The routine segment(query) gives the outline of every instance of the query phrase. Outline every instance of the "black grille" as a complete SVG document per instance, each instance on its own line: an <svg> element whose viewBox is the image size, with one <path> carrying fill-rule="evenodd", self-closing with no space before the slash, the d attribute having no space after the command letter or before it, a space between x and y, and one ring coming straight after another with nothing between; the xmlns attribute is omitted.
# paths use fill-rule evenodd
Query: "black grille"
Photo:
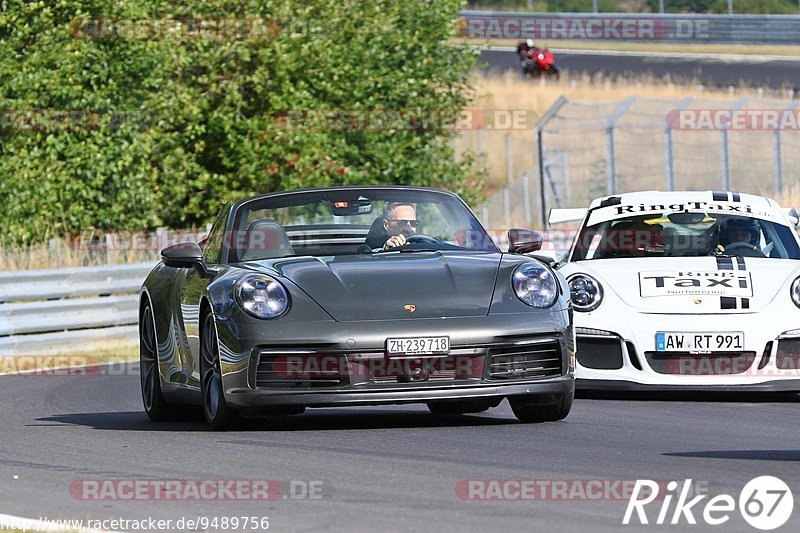
<svg viewBox="0 0 800 533"><path fill-rule="evenodd" d="M623 368L623 357L621 341L619 338L613 338L583 337L579 335L577 338L577 360L584 368L614 370Z"/></svg>
<svg viewBox="0 0 800 533"><path fill-rule="evenodd" d="M775 362L778 369L785 370L789 370L800 369L800 338L779 339Z"/></svg>
<svg viewBox="0 0 800 533"><path fill-rule="evenodd" d="M298 388L302 389L347 386L367 383L384 384L398 383L480 381L484 374L485 350L479 351L473 348L454 348L448 357L387 357L381 352L332 353L300 352L293 353L289 348L285 353L275 349L264 350L255 354L255 363L251 368L251 382L257 388Z"/></svg>
<svg viewBox="0 0 800 533"><path fill-rule="evenodd" d="M694 354L679 352L659 352L647 351L645 356L650 367L657 373L672 375L732 375L741 374L750 369L756 357L756 352L741 352L729 354Z"/></svg>
<svg viewBox="0 0 800 533"><path fill-rule="evenodd" d="M509 379L542 378L562 375L563 358L560 343L556 340L540 342L522 345L489 349L490 365L490 379Z"/></svg>
<svg viewBox="0 0 800 533"><path fill-rule="evenodd" d="M348 384L345 359L338 355L318 355L267 353L260 353L255 375L255 384L257 388L277 387L306 389L313 388L336 387Z"/></svg>

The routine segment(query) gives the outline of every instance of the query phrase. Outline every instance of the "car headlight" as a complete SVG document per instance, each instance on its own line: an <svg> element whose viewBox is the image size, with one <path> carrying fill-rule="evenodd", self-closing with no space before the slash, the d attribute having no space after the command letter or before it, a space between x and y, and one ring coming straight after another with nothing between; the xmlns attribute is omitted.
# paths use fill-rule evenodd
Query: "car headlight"
<svg viewBox="0 0 800 533"><path fill-rule="evenodd" d="M576 274L568 278L568 283L571 301L575 310L581 312L587 312L595 310L601 303L603 299L603 289L601 284L591 276L584 274Z"/></svg>
<svg viewBox="0 0 800 533"><path fill-rule="evenodd" d="M517 267L512 276L512 285L517 297L524 303L532 307L539 308L546 308L552 306L555 302L558 296L558 283L555 277L550 270L542 265L535 263L527 263Z"/></svg>
<svg viewBox="0 0 800 533"><path fill-rule="evenodd" d="M249 274L238 280L236 287L236 294L238 302L242 309L252 316L261 319L270 319L280 317L288 310L290 302L289 296L285 288L277 281L269 276L257 274Z"/></svg>
<svg viewBox="0 0 800 533"><path fill-rule="evenodd" d="M791 298L793 302L796 306L800 308L800 278L796 278L793 282L790 289Z"/></svg>

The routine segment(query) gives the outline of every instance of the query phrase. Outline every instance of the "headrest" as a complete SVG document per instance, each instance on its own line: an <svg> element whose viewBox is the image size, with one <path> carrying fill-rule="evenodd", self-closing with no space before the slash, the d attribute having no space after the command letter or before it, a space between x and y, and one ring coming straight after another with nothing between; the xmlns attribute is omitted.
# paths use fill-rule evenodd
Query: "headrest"
<svg viewBox="0 0 800 533"><path fill-rule="evenodd" d="M245 247L240 256L242 261L249 261L281 257L294 254L291 244L281 224L274 220L264 219L253 221L248 227L245 242Z"/></svg>

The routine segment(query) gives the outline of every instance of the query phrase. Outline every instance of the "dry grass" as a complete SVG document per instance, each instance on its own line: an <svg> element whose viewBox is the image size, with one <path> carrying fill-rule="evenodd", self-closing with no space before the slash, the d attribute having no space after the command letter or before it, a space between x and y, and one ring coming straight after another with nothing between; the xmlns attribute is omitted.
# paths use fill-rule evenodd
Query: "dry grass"
<svg viewBox="0 0 800 533"><path fill-rule="evenodd" d="M778 195L771 195L781 206L789 208L794 207L800 210L800 185L795 184L786 188L782 194Z"/></svg>
<svg viewBox="0 0 800 533"><path fill-rule="evenodd" d="M611 79L600 76L586 76L556 80L549 79L529 80L523 79L513 71L500 76L478 77L477 85L480 96L474 107L483 109L528 110L541 118L562 94L572 100L598 102L618 102L632 95L642 98L677 102L690 96L725 103L745 96L756 98L760 96L785 99L787 95L780 91L768 94L754 90L710 90L697 83L673 83L669 81L649 78L628 79L622 78ZM538 176L535 142L531 131L533 124L527 124L525 129L506 131L487 131L483 133L483 147L487 180L486 195L491 195L507 184L506 136L511 135L513 150L513 175L518 177L523 173L533 176ZM472 131L465 131L458 142L458 150L478 152L478 135ZM701 148L699 142L697 147L691 146L681 147L681 155L693 158L713 160L714 165L719 162ZM770 136L759 149L766 150L764 161L770 161ZM601 138L595 147L602 158L605 148ZM663 158L663 150L654 150L655 155ZM697 140L706 133L698 133ZM658 129L656 135L663 137ZM754 190L750 192L770 192Z"/></svg>
<svg viewBox="0 0 800 533"><path fill-rule="evenodd" d="M84 266L100 266L114 264L126 264L150 261L155 262L158 258L158 253L150 250L121 251L109 254L103 251L93 251L80 247L67 246L61 240L52 240L50 244L46 245L4 247L0 246L0 271L79 267Z"/></svg>

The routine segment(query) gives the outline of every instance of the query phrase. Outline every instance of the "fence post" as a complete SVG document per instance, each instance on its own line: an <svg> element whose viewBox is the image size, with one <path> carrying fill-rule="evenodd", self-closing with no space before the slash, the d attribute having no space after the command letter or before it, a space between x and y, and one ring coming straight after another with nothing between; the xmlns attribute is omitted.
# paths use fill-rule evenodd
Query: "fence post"
<svg viewBox="0 0 800 533"><path fill-rule="evenodd" d="M529 190L529 180L527 172L522 176L523 200L523 209L525 225L526 227L530 227L532 222L531 213L531 206Z"/></svg>
<svg viewBox="0 0 800 533"><path fill-rule="evenodd" d="M673 143L672 130L669 125L665 130L665 157L667 178L666 185L668 191L675 191L674 159L674 148Z"/></svg>
<svg viewBox="0 0 800 533"><path fill-rule="evenodd" d="M782 155L782 138L780 126L780 120L778 125L774 131L774 153L775 175L775 194L778 195L782 194L783 190L783 178ZM796 101L792 101L784 112L785 113L790 112L800 106L800 102Z"/></svg>
<svg viewBox="0 0 800 533"><path fill-rule="evenodd" d="M666 182L667 190L674 191L676 186L675 179L675 166L673 136L673 123L667 123L665 130L665 155L666 171L667 177ZM679 102L674 111L679 112L689 106L694 99L693 97L688 97Z"/></svg>
<svg viewBox="0 0 800 533"><path fill-rule="evenodd" d="M504 216L504 224L506 229L510 227L511 223L510 204L510 196L509 187L507 186L503 188L503 194Z"/></svg>
<svg viewBox="0 0 800 533"><path fill-rule="evenodd" d="M609 117L606 124L607 148L607 156L608 194L612 195L617 193L617 187L616 162L614 136L614 130L616 123L622 115L626 113L631 106L636 102L637 97L632 96L622 101Z"/></svg>
<svg viewBox="0 0 800 533"><path fill-rule="evenodd" d="M534 129L534 135L536 139L537 149L539 175L540 197L542 228L546 228L548 218L547 213L546 186L543 137L543 132L545 127L565 104L569 101L563 94L545 114L539 121Z"/></svg>
<svg viewBox="0 0 800 533"><path fill-rule="evenodd" d="M537 140L537 155L539 175L539 186L540 190L539 199L541 212L542 226L544 229L547 225L547 205L545 183L545 168L544 159L543 136L543 129L537 126L534 131L535 136Z"/></svg>
<svg viewBox="0 0 800 533"><path fill-rule="evenodd" d="M614 135L614 127L610 127L606 129L607 167L607 194L612 195L616 193L617 186L616 179L616 161Z"/></svg>
<svg viewBox="0 0 800 533"><path fill-rule="evenodd" d="M722 190L727 191L731 190L731 172L729 146L729 128L726 127L721 129L721 146L722 168L723 175ZM733 103L731 107L731 111L736 111L745 105L747 101L747 98L741 98Z"/></svg>
<svg viewBox="0 0 800 533"><path fill-rule="evenodd" d="M729 156L729 138L728 129L724 128L722 131L721 142L722 164L723 181L722 182L722 190L726 191L730 190L731 186L730 161Z"/></svg>
<svg viewBox="0 0 800 533"><path fill-rule="evenodd" d="M477 144L478 156L479 168L482 172L486 167L485 163L484 150L484 134L483 130L480 126L476 131Z"/></svg>
<svg viewBox="0 0 800 533"><path fill-rule="evenodd" d="M168 242L169 238L167 228L163 227L156 228L156 241L157 251L159 252L168 246Z"/></svg>
<svg viewBox="0 0 800 533"><path fill-rule="evenodd" d="M513 158L513 139L510 133L507 133L505 137L506 163L507 182L509 185L513 183L514 179Z"/></svg>
<svg viewBox="0 0 800 533"><path fill-rule="evenodd" d="M489 217L489 211L488 206L484 205L482 208L482 221L484 225L484 226L488 228L490 224Z"/></svg>
<svg viewBox="0 0 800 533"><path fill-rule="evenodd" d="M774 130L774 152L775 174L775 194L778 195L782 194L783 190L782 154L781 139L781 133L780 126Z"/></svg>
<svg viewBox="0 0 800 533"><path fill-rule="evenodd" d="M118 241L118 235L110 233L106 233L105 238L106 264L111 265L116 263L118 255L117 250L118 246L114 243Z"/></svg>

